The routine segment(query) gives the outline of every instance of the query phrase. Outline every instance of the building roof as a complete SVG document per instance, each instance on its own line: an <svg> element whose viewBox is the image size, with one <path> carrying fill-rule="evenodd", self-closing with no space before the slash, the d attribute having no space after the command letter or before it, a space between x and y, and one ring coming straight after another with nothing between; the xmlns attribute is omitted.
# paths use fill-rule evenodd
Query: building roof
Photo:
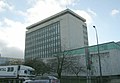
<svg viewBox="0 0 120 83"><path fill-rule="evenodd" d="M34 27L44 23L51 20L61 16L68 13L74 16L84 22L86 22L86 20L74 12L69 9L65 9L67 10L64 10L56 14L45 19L31 25L26 28L27 29L29 29L34 28Z"/></svg>
<svg viewBox="0 0 120 83"><path fill-rule="evenodd" d="M116 49L120 50L120 45L115 42L106 42L108 43L99 44L99 51L102 52L107 50L108 51L115 49ZM79 48L65 51L65 53L72 55L77 54L85 54L85 48L87 47L81 47L83 48ZM88 48L90 53L93 52L97 52L98 50L97 49L97 45L92 45L94 46L88 46Z"/></svg>

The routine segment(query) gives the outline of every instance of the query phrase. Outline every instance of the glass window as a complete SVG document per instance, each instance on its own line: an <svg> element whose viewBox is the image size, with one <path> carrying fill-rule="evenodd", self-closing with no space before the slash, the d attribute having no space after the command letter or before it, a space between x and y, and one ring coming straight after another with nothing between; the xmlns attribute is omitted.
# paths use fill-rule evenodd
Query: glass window
<svg viewBox="0 0 120 83"><path fill-rule="evenodd" d="M7 70L7 72L13 72L14 71L14 67L8 67Z"/></svg>
<svg viewBox="0 0 120 83"><path fill-rule="evenodd" d="M27 74L27 70L25 70L24 73Z"/></svg>

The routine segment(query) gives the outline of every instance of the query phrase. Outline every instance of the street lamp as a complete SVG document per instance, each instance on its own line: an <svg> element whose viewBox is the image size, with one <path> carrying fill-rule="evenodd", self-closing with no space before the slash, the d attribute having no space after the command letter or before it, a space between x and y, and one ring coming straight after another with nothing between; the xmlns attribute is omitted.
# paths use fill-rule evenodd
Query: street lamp
<svg viewBox="0 0 120 83"><path fill-rule="evenodd" d="M99 51L98 38L97 30L95 26L92 27L95 29L97 42L97 48L99 61L99 66L100 78L100 83L102 83L102 74L101 63L101 59Z"/></svg>

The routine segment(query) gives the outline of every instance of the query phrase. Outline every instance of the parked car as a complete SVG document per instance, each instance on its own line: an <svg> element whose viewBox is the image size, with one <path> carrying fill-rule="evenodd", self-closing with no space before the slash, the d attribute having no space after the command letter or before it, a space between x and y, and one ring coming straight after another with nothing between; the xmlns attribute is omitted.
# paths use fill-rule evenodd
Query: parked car
<svg viewBox="0 0 120 83"><path fill-rule="evenodd" d="M22 83L29 83L33 80L26 80Z"/></svg>
<svg viewBox="0 0 120 83"><path fill-rule="evenodd" d="M22 83L60 83L59 79L55 78L57 77L51 76L42 77L44 76L40 77L38 77L34 80L27 80Z"/></svg>

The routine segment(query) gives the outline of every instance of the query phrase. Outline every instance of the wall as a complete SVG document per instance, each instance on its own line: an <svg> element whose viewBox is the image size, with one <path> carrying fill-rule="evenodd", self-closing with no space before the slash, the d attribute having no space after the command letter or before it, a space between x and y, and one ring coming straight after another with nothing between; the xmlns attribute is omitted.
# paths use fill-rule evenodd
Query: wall
<svg viewBox="0 0 120 83"><path fill-rule="evenodd" d="M84 43L84 38L83 29L83 25L86 26L86 24L77 18L70 14L66 14L63 19L62 21L61 19L61 27L60 25L61 29L61 38L62 46L66 46L64 47L68 49L66 50L80 48L85 46Z"/></svg>

